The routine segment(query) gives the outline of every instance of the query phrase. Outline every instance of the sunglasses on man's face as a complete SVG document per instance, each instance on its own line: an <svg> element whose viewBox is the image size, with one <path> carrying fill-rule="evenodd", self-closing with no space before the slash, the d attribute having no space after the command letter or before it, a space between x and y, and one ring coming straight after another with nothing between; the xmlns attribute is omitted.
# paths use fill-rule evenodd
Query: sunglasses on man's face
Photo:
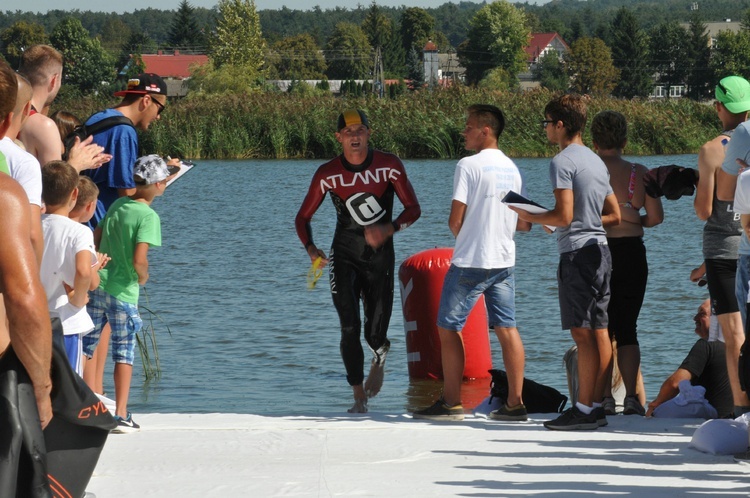
<svg viewBox="0 0 750 498"><path fill-rule="evenodd" d="M166 106L154 98L152 97L150 97L151 101L156 104L158 108L157 115L159 115L164 111L165 107Z"/></svg>

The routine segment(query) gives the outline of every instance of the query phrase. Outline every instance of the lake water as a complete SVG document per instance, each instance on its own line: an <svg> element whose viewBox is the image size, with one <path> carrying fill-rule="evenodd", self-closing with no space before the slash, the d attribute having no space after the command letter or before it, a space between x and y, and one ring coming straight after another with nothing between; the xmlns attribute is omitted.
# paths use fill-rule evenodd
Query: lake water
<svg viewBox="0 0 750 498"><path fill-rule="evenodd" d="M149 251L151 279L147 285L148 302L142 295L141 300L162 319L155 324L162 370L160 379L145 382L137 359L129 407L134 412L229 412L278 415L344 412L352 403L339 352L339 324L326 284L306 290L306 276L310 263L294 231L293 220L319 161L299 161L203 161L153 203L162 220L164 246ZM701 223L692 210L692 197L665 202L665 223L645 233L650 267L648 291L638 325L648 399L655 396L662 381L680 364L695 339L692 314L708 292L689 281L689 271L701 263ZM558 257L555 239L536 226L530 233L517 234L517 319L526 350L526 377L568 392L561 356L573 343L568 332L560 330L555 275ZM453 247L453 238L447 226L455 161L424 160L404 162L422 206L422 217L412 226L395 236L396 266L413 253L435 247ZM401 299L397 289L389 335L392 342L382 392L370 402L370 411L400 413L429 402L440 391L440 382L408 380ZM554 203L547 175L549 159L522 159L516 161L526 175L530 197L547 206ZM329 246L335 220L334 206L327 198L313 220L316 240L323 249ZM674 163L695 167L696 155L636 158L649 167ZM468 384L465 397L479 400L488 392L488 379ZM493 333L491 341L494 368L503 368L499 346ZM111 376L108 371L104 389L113 393Z"/></svg>

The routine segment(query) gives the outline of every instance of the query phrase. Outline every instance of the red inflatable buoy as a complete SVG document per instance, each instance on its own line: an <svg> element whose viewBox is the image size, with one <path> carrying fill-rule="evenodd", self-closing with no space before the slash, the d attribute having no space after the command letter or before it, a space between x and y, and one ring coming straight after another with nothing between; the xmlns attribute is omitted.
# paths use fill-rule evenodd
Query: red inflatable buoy
<svg viewBox="0 0 750 498"><path fill-rule="evenodd" d="M444 277L449 268L453 250L449 248L436 248L418 253L406 259L401 265L399 271L399 279L405 330L408 370L410 378L423 378L442 379L441 347L436 323ZM488 370L492 368L492 363L489 340L489 330L484 300L482 296L472 311L462 332L465 346L465 358L464 379L490 378Z"/></svg>

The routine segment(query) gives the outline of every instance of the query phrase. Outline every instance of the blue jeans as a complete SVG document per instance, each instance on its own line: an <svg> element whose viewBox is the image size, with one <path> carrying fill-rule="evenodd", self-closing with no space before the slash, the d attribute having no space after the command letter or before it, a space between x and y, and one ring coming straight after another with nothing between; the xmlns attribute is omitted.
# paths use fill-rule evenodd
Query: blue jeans
<svg viewBox="0 0 750 498"><path fill-rule="evenodd" d="M460 331L464 326L468 316L481 295L485 295L485 300L489 326L509 328L516 326L515 315L515 280L513 267L496 269L464 268L451 265L445 277L443 286L438 314L437 325L442 328L453 331Z"/></svg>

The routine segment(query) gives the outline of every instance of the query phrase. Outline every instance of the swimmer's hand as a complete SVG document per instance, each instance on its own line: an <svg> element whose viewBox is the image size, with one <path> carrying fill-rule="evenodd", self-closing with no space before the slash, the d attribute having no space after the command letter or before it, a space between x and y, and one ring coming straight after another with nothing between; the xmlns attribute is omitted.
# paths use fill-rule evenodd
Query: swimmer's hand
<svg viewBox="0 0 750 498"><path fill-rule="evenodd" d="M310 244L307 249L308 256L310 257L311 264L314 264L317 259L320 259L320 267L322 268L328 264L329 260L325 253L321 250L316 247L315 244Z"/></svg>
<svg viewBox="0 0 750 498"><path fill-rule="evenodd" d="M374 249L377 249L383 245L389 238L393 236L395 229L392 223L388 223L384 224L377 224L368 226L364 228L365 242Z"/></svg>
<svg viewBox="0 0 750 498"><path fill-rule="evenodd" d="M322 275L324 266L322 264L322 258L318 257L313 262L307 276L307 285L308 289L313 289L318 281Z"/></svg>

